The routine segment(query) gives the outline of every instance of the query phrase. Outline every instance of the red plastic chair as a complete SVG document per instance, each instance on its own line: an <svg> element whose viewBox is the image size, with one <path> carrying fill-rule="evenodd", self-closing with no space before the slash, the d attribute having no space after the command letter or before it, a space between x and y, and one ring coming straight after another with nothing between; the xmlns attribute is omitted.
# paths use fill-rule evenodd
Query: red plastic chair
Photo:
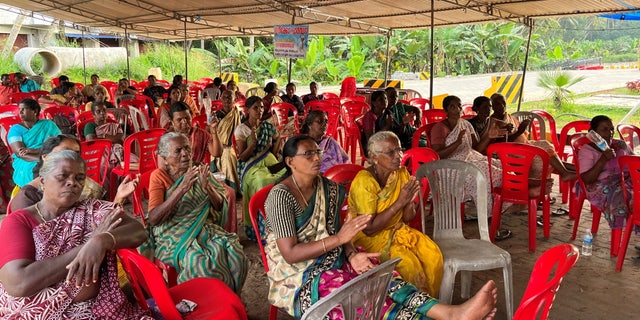
<svg viewBox="0 0 640 320"><path fill-rule="evenodd" d="M81 157L85 160L86 168L86 175L102 186L106 183L106 179L108 164L110 157L112 145L112 141L105 139L97 139L90 141L85 141L81 142Z"/></svg>
<svg viewBox="0 0 640 320"><path fill-rule="evenodd" d="M207 115L203 113L199 115L194 117L193 117L191 122L192 124L192 126L197 126L202 129L206 130L207 126Z"/></svg>
<svg viewBox="0 0 640 320"><path fill-rule="evenodd" d="M19 117L13 116L8 116L10 117L6 117L0 118L0 127L2 128L1 137L2 141L8 149L11 154L13 154L13 152L10 146L7 141L7 138L8 132L11 126L21 123L22 121Z"/></svg>
<svg viewBox="0 0 640 320"><path fill-rule="evenodd" d="M17 92L10 95L9 98L10 103L14 103L17 104L22 100L28 98L35 99L37 100L36 96L33 93L29 92Z"/></svg>
<svg viewBox="0 0 640 320"><path fill-rule="evenodd" d="M572 159L573 154L570 143L571 135L582 132L587 132L590 128L590 120L578 120L567 123L562 129L560 135L558 148L556 149L556 153L562 161L572 162L571 157ZM568 199L575 197L569 182L564 182L560 181L560 191L562 195L562 203L567 203Z"/></svg>
<svg viewBox="0 0 640 320"><path fill-rule="evenodd" d="M411 148L405 152L400 163L406 167L412 176L416 176L416 173L421 165L428 162L435 161L440 159L438 153L432 149L428 148ZM421 205L426 206L429 198L430 188L426 177L420 182L424 201ZM421 210L417 210L416 215L412 221L408 224L415 229L424 232L422 225ZM433 210L432 207L429 211L429 215L432 215Z"/></svg>
<svg viewBox="0 0 640 320"><path fill-rule="evenodd" d="M12 116L19 117L19 108L17 104L9 104L1 106L0 107L0 118L8 116Z"/></svg>
<svg viewBox="0 0 640 320"><path fill-rule="evenodd" d="M271 112L276 118L278 122L278 130L280 130L289 123L289 114L291 111L293 117L294 125L296 133L299 133L298 114L297 108L293 105L285 102L281 102L279 103L275 103L271 105Z"/></svg>
<svg viewBox="0 0 640 320"><path fill-rule="evenodd" d="M473 105L471 104L463 104L462 107L462 117L466 119L469 119L474 117L478 114L474 111L473 110Z"/></svg>
<svg viewBox="0 0 640 320"><path fill-rule="evenodd" d="M409 100L409 105L417 107L422 111L429 110L431 106L430 105L430 100L425 98L414 98Z"/></svg>
<svg viewBox="0 0 640 320"><path fill-rule="evenodd" d="M342 81L341 86L340 94L340 98L346 97L350 97L355 96L357 91L357 87L356 78L351 76L352 77L347 77Z"/></svg>
<svg viewBox="0 0 640 320"><path fill-rule="evenodd" d="M543 110L535 109L530 111L532 112L539 115L545 120L545 124L547 129L547 132L550 136L551 140L550 140L556 149L557 151L558 149L560 144L558 138L556 123L554 117L549 113Z"/></svg>
<svg viewBox="0 0 640 320"><path fill-rule="evenodd" d="M151 129L134 133L126 138L123 144L124 150L124 163L114 168L111 175L110 194L110 199L114 198L118 180L116 176L122 177L129 175L142 174L157 168L156 157L155 153L159 139L166 131L163 129ZM137 165L131 163L131 154L134 150L138 150L137 154L139 158ZM134 149L134 144L138 147Z"/></svg>
<svg viewBox="0 0 640 320"><path fill-rule="evenodd" d="M266 218L266 214L264 206L267 197L274 185L268 185L255 193L249 201L249 214L253 229L254 229L257 241L259 247L264 268L267 273L269 272L269 267L263 245L263 241L258 226L258 214L260 214L264 220ZM276 320L278 309L275 305L270 305L269 320Z"/></svg>
<svg viewBox="0 0 640 320"><path fill-rule="evenodd" d="M514 314L513 320L526 320L535 319L546 320L558 289L565 274L571 270L579 258L579 252L576 246L569 244L561 244L545 251L536 261L522 299L520 304Z"/></svg>
<svg viewBox="0 0 640 320"><path fill-rule="evenodd" d="M628 218L621 238L620 247L618 254L616 266L616 271L621 272L624 260L634 226L640 226L640 157L627 155L619 158L620 170L624 172L625 167L629 173L629 179L631 182L632 186L631 190L628 189L627 182L624 175L622 175L622 180L623 194L625 197L625 201L628 205L630 214ZM628 199L628 194L632 195L632 199Z"/></svg>
<svg viewBox="0 0 640 320"><path fill-rule="evenodd" d="M447 118L446 111L442 109L430 109L422 111L422 124L424 125L426 124L439 122L444 120Z"/></svg>
<svg viewBox="0 0 640 320"><path fill-rule="evenodd" d="M49 93L51 92L44 90L36 90L34 91L28 92L36 98L34 99L38 99L43 96L51 94ZM79 91L81 91L80 87L79 89L78 87Z"/></svg>
<svg viewBox="0 0 640 320"><path fill-rule="evenodd" d="M420 147L419 143L422 137L426 138L428 148L431 148L430 135L431 130L433 127L437 122L431 122L433 123L428 123L418 128L413 134L411 147L416 148Z"/></svg>
<svg viewBox="0 0 640 320"><path fill-rule="evenodd" d="M494 201L490 231L490 238L494 242L496 230L500 227L502 202L507 202L515 204L528 204L529 252L535 252L536 244L536 237L537 203L543 202L543 229L545 238L550 237L550 195L545 193L549 164L549 154L544 150L535 146L518 143L493 143L488 146L487 150L490 178L499 173L493 171L491 163L492 159L496 158L500 160L502 169L502 187L492 185L495 179L491 178L491 188ZM529 197L529 172L535 156L541 157L542 163L542 170L538 197Z"/></svg>
<svg viewBox="0 0 640 320"><path fill-rule="evenodd" d="M328 99L339 98L339 95L336 94L332 92L323 92L322 95L324 99Z"/></svg>
<svg viewBox="0 0 640 320"><path fill-rule="evenodd" d="M360 148L361 164L363 165L366 158L362 144L361 135L361 129L356 120L361 117L364 113L368 111L369 106L365 102L349 101L341 105L341 119L345 132L345 136L343 148L350 156L351 163L356 163L357 149Z"/></svg>
<svg viewBox="0 0 640 320"><path fill-rule="evenodd" d="M247 315L241 300L224 282L215 278L196 278L169 288L165 283L160 271L153 263L133 249L119 249L117 253L121 260L123 268L127 274L137 301L140 307L147 310L149 309L145 296L146 294L154 299L157 306L164 319L168 320L191 319L214 319L247 320ZM191 312L183 316L174 306L184 298L197 303L197 307Z"/></svg>
<svg viewBox="0 0 640 320"><path fill-rule="evenodd" d="M327 135L330 136L336 140L341 144L343 144L343 139L341 135L339 135L339 126L340 122L341 110L340 106L327 101L319 100L312 100L306 104L305 108L309 107L308 111L309 110L318 110L327 113L327 117L328 121L327 126Z"/></svg>
<svg viewBox="0 0 640 320"><path fill-rule="evenodd" d="M636 142L640 137L640 128L634 125L630 124L617 124L617 130L620 138L624 140L632 151L636 148Z"/></svg>
<svg viewBox="0 0 640 320"><path fill-rule="evenodd" d="M44 119L49 119L49 120L53 119L55 115L61 115L68 118L73 123L77 122L79 114L76 108L69 106L52 106L42 110L41 115Z"/></svg>
<svg viewBox="0 0 640 320"><path fill-rule="evenodd" d="M575 196L571 196L569 208L569 217L574 219L574 224L571 239L573 241L576 237L584 201L586 197L586 188L580 174L578 174L578 185L581 190ZM584 145L590 143L590 141L583 132L574 136L571 141L574 163L576 167L576 172L580 172L578 157L579 152ZM622 229L611 229L610 256L614 257L618 255L620 240L622 233ZM602 212L592 205L591 204L592 220L591 232L595 235L598 231Z"/></svg>
<svg viewBox="0 0 640 320"><path fill-rule="evenodd" d="M326 178L331 180L344 186L346 191L345 200L341 207L341 220L344 221L348 212L348 195L350 188L351 184L355 177L360 171L365 169L365 167L360 165L354 164L338 164L330 168L323 174Z"/></svg>
<svg viewBox="0 0 640 320"><path fill-rule="evenodd" d="M135 216L139 218L140 222L146 227L146 214L143 205L143 201L149 199L149 191L150 177L153 171L153 170L144 173L140 175L138 186L134 191L132 195L132 202L133 212Z"/></svg>

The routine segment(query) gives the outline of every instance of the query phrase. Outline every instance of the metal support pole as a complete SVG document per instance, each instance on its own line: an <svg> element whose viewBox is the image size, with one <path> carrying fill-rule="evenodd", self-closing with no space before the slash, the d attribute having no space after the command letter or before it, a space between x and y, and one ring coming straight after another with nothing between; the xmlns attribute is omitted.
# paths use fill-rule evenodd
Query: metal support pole
<svg viewBox="0 0 640 320"><path fill-rule="evenodd" d="M435 0L431 0L430 31L430 52L429 83L430 81L429 88L430 88L429 93L430 109L433 109L433 90L434 68L434 4Z"/></svg>
<svg viewBox="0 0 640 320"><path fill-rule="evenodd" d="M390 56L389 58L390 50L390 42L391 34L392 30L391 29L387 31L386 38L387 43L386 44L385 73L384 79L385 81L385 87L388 79L388 76L390 64Z"/></svg>
<svg viewBox="0 0 640 320"><path fill-rule="evenodd" d="M290 83L291 83L292 65L292 58L289 58L288 66L287 79L287 84ZM292 17L292 25L296 24L295 23L295 16L296 18L295 10Z"/></svg>
<svg viewBox="0 0 640 320"><path fill-rule="evenodd" d="M124 27L125 31L125 45L126 53L127 71L127 79L131 79L130 69L129 52L129 46L128 35L127 26L125 23Z"/></svg>
<svg viewBox="0 0 640 320"><path fill-rule="evenodd" d="M185 68L185 78L184 76L185 81L188 81L188 59L187 40L187 22L185 17L184 20L184 42L183 46L184 50Z"/></svg>
<svg viewBox="0 0 640 320"><path fill-rule="evenodd" d="M82 50L83 68L83 72L84 84L88 83L87 82L86 62L85 51L85 37L84 30L82 30Z"/></svg>
<svg viewBox="0 0 640 320"><path fill-rule="evenodd" d="M525 57L523 69L522 83L519 90L519 95L518 100L517 111L521 111L520 110L523 94L523 90L525 82L526 71L527 69L531 38L533 31L534 22L531 18L529 28L529 32L527 42Z"/></svg>

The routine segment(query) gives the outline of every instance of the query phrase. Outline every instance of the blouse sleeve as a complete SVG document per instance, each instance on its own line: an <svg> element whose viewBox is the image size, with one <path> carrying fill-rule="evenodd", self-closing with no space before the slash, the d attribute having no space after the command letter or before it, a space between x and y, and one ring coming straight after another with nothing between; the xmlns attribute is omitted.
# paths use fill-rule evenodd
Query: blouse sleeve
<svg viewBox="0 0 640 320"><path fill-rule="evenodd" d="M350 188L348 202L349 212L357 215L368 214L373 214L377 213L378 199L378 193L380 189L377 182L369 172L364 169L357 174L352 183Z"/></svg>
<svg viewBox="0 0 640 320"><path fill-rule="evenodd" d="M7 136L7 144L11 144L15 142L22 142L23 140L22 135L26 132L26 128L25 128L21 125L13 125L9 130Z"/></svg>
<svg viewBox="0 0 640 320"><path fill-rule="evenodd" d="M596 151L589 145L585 145L578 153L578 158L580 170L581 174L586 172L590 170L595 164L598 160L600 156L600 153Z"/></svg>
<svg viewBox="0 0 640 320"><path fill-rule="evenodd" d="M160 169L156 169L150 176L149 188L149 192L148 211L150 211L164 202L166 189L162 179Z"/></svg>
<svg viewBox="0 0 640 320"><path fill-rule="evenodd" d="M32 230L38 223L26 210L19 210L7 216L2 222L0 229L0 243L5 244L0 252L0 269L7 263L14 260L23 259L35 260L35 245Z"/></svg>
<svg viewBox="0 0 640 320"><path fill-rule="evenodd" d="M299 208L293 195L286 188L281 185L276 185L271 191L268 196L265 203L265 208L268 225L277 237L275 238L281 238L296 237L295 208Z"/></svg>

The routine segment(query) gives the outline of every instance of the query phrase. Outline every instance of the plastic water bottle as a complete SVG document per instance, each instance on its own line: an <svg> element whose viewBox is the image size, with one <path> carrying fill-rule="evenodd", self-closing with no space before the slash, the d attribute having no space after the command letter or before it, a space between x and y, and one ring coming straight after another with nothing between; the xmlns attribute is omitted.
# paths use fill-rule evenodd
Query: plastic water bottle
<svg viewBox="0 0 640 320"><path fill-rule="evenodd" d="M606 141L596 132L592 130L590 130L587 134L587 138L592 142L602 151L609 149L609 147Z"/></svg>
<svg viewBox="0 0 640 320"><path fill-rule="evenodd" d="M586 234L583 236L582 241L582 247L581 254L584 256L591 256L592 254L592 248L593 236L590 229L586 229Z"/></svg>

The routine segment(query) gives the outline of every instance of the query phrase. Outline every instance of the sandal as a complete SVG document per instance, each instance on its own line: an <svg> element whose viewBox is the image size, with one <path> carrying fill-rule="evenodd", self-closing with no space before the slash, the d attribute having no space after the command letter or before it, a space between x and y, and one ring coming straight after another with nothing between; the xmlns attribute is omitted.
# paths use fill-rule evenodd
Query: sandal
<svg viewBox="0 0 640 320"><path fill-rule="evenodd" d="M537 211L539 211L543 210L543 202L539 202L537 205ZM557 198L554 197L550 198L549 204L551 205L555 204L557 200L555 199Z"/></svg>
<svg viewBox="0 0 640 320"><path fill-rule="evenodd" d="M512 237L513 236L512 232L508 229L504 228L497 231L495 237L495 241L500 241L508 239Z"/></svg>
<svg viewBox="0 0 640 320"><path fill-rule="evenodd" d="M558 208L550 213L554 216L559 216L568 215L569 211L565 209L561 208Z"/></svg>
<svg viewBox="0 0 640 320"><path fill-rule="evenodd" d="M536 220L537 227L538 226L543 227L544 225L543 217L542 216L538 216ZM552 224L554 223L550 222L550 226L554 225Z"/></svg>

